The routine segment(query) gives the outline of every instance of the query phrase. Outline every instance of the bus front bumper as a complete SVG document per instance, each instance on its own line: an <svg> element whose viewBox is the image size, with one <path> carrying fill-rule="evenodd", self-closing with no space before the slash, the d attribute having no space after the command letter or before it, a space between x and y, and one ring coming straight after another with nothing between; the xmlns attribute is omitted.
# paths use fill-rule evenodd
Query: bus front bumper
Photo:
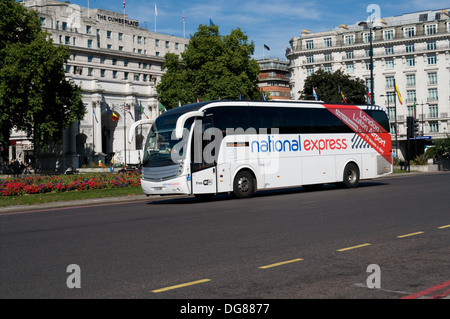
<svg viewBox="0 0 450 319"><path fill-rule="evenodd" d="M158 182L154 182L147 180L143 178L141 180L141 184L144 194L149 195L172 195L191 194L191 191L187 181L186 176L181 176L170 180Z"/></svg>

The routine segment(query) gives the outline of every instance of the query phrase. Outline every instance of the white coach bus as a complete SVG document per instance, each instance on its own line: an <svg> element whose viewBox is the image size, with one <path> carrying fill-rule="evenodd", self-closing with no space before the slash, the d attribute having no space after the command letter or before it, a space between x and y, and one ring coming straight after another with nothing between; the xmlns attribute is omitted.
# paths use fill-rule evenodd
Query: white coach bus
<svg viewBox="0 0 450 319"><path fill-rule="evenodd" d="M238 198L251 197L255 191L267 189L302 186L315 187L331 183L339 183L351 188L358 186L360 179L370 179L392 173L392 152L388 117L380 107L330 104L312 102L290 101L212 101L186 105L167 111L157 118L150 129L144 150L141 185L145 194L154 195L192 194L201 199L209 198L216 194L230 192Z"/></svg>

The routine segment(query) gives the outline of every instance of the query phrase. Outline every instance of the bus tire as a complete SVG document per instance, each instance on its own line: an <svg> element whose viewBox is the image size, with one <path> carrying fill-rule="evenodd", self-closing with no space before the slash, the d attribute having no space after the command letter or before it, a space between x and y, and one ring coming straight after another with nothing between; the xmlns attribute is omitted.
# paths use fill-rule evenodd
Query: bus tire
<svg viewBox="0 0 450 319"><path fill-rule="evenodd" d="M248 171L243 170L245 171L240 171L236 176L234 180L233 187L233 195L237 198L248 198L252 196L254 194L255 190L255 181L253 175Z"/></svg>
<svg viewBox="0 0 450 319"><path fill-rule="evenodd" d="M359 184L360 174L359 169L357 165L353 163L348 163L345 167L343 174L343 185L348 188L354 188L358 186Z"/></svg>

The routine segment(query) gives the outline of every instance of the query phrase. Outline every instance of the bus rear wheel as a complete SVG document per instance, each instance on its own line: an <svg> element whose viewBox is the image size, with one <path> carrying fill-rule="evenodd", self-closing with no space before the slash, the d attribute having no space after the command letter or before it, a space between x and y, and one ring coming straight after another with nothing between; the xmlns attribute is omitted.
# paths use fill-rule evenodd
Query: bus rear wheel
<svg viewBox="0 0 450 319"><path fill-rule="evenodd" d="M343 174L343 185L348 188L354 188L358 186L359 184L360 174L359 169L357 165L353 163L348 163L345 167Z"/></svg>
<svg viewBox="0 0 450 319"><path fill-rule="evenodd" d="M254 194L255 190L255 185L254 178L250 172L246 171L240 171L236 176L234 180L233 187L233 195L237 198L248 198L252 196Z"/></svg>

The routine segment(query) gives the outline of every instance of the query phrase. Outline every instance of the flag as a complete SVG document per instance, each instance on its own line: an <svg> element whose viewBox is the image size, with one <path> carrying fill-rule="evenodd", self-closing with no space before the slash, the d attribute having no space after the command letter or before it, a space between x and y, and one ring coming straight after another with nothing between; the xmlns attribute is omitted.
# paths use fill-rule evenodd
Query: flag
<svg viewBox="0 0 450 319"><path fill-rule="evenodd" d="M262 93L262 100L265 101L266 101L266 95L265 97L264 93Z"/></svg>
<svg viewBox="0 0 450 319"><path fill-rule="evenodd" d="M264 45L264 49L265 49L269 51L270 51L270 49L265 43Z"/></svg>
<svg viewBox="0 0 450 319"><path fill-rule="evenodd" d="M95 119L97 123L99 123L97 118L96 115L94 108L93 110L93 114Z"/></svg>
<svg viewBox="0 0 450 319"><path fill-rule="evenodd" d="M123 9L125 9L125 0L123 0Z"/></svg>
<svg viewBox="0 0 450 319"><path fill-rule="evenodd" d="M342 97L345 104L347 103L346 99L342 91L342 89L340 92Z"/></svg>
<svg viewBox="0 0 450 319"><path fill-rule="evenodd" d="M414 101L414 118L416 118L416 104Z"/></svg>
<svg viewBox="0 0 450 319"><path fill-rule="evenodd" d="M132 115L128 106L125 106L125 111L130 114L131 117L134 121L134 119Z"/></svg>
<svg viewBox="0 0 450 319"><path fill-rule="evenodd" d="M214 24L211 18L209 19L210 25L210 26L214 26Z"/></svg>
<svg viewBox="0 0 450 319"><path fill-rule="evenodd" d="M146 116L147 120L148 119L150 118L146 115L145 110L145 109L142 105L142 103L140 103L141 113L142 114ZM141 114L141 119L142 119L142 115Z"/></svg>
<svg viewBox="0 0 450 319"><path fill-rule="evenodd" d="M157 6L155 1L155 16L157 16Z"/></svg>
<svg viewBox="0 0 450 319"><path fill-rule="evenodd" d="M316 101L318 100L318 96L317 95L314 87L312 88L313 92L313 95Z"/></svg>
<svg viewBox="0 0 450 319"><path fill-rule="evenodd" d="M185 20L185 14L183 10L183 23Z"/></svg>
<svg viewBox="0 0 450 319"><path fill-rule="evenodd" d="M181 105L180 99L178 102L178 107L182 106Z"/></svg>
<svg viewBox="0 0 450 319"><path fill-rule="evenodd" d="M119 120L119 117L114 113L116 112L112 111L112 121L114 121L114 122Z"/></svg>
<svg viewBox="0 0 450 319"><path fill-rule="evenodd" d="M368 99L368 104L371 104L371 97L369 91L369 89L366 85L366 92Z"/></svg>
<svg viewBox="0 0 450 319"><path fill-rule="evenodd" d="M401 95L397 86L396 81L395 84L395 89L397 93L400 104L402 105L402 102Z"/></svg>
<svg viewBox="0 0 450 319"><path fill-rule="evenodd" d="M164 105L160 102L159 103L159 109L162 114L164 112L167 111Z"/></svg>

